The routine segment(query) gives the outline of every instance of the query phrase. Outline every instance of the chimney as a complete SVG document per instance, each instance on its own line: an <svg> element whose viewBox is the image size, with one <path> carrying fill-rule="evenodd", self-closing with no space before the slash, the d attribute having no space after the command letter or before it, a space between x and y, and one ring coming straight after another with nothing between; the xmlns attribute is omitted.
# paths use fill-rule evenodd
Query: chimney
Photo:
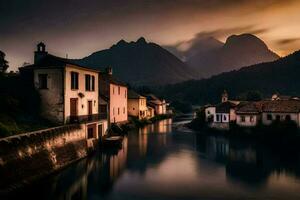
<svg viewBox="0 0 300 200"><path fill-rule="evenodd" d="M106 69L106 73L110 75L112 75L113 74L112 67L107 67Z"/></svg>
<svg viewBox="0 0 300 200"><path fill-rule="evenodd" d="M34 53L34 64L37 64L41 59L45 57L48 53L46 50L46 45L42 42L41 42L37 45L37 49Z"/></svg>
<svg viewBox="0 0 300 200"><path fill-rule="evenodd" d="M226 90L224 90L224 91L221 98L221 102L223 103L228 101L228 94Z"/></svg>

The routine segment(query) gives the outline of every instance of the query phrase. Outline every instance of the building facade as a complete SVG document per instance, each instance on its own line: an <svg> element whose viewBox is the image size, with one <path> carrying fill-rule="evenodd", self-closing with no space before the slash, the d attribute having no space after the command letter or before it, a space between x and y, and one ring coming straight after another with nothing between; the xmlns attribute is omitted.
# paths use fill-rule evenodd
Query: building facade
<svg viewBox="0 0 300 200"><path fill-rule="evenodd" d="M100 73L99 82L100 87L99 88L99 95L100 95L107 99L108 105L108 118L110 123L124 123L128 121L127 98L128 93L126 84L116 79L112 74L112 70L111 68L107 68L105 72Z"/></svg>
<svg viewBox="0 0 300 200"><path fill-rule="evenodd" d="M104 116L100 116L98 112L98 82L99 72L90 68L72 63L70 60L54 56L46 52L45 44L39 43L35 55L34 64L26 66L20 69L21 76L28 76L27 80L32 81L33 85L40 95L41 101L41 116L57 124L78 123L85 123L87 126L88 137L96 137L100 133L102 136L106 131L105 127L106 119Z"/></svg>
<svg viewBox="0 0 300 200"><path fill-rule="evenodd" d="M148 118L148 114L147 101L146 97L142 96L138 94L132 90L129 90L128 93L128 115L131 116L137 117L139 119L146 119Z"/></svg>
<svg viewBox="0 0 300 200"><path fill-rule="evenodd" d="M148 94L146 95L145 95L147 99L147 104L148 106L153 108L155 112L155 115L163 115L167 114L167 104L165 100L164 99L162 100L156 97L156 96L152 94Z"/></svg>

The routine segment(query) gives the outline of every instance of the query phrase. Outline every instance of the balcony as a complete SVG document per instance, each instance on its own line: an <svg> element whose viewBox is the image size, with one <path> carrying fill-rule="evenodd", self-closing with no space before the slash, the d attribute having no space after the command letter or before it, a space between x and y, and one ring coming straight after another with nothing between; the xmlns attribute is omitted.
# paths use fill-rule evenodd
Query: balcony
<svg viewBox="0 0 300 200"><path fill-rule="evenodd" d="M91 115L87 115L73 116L69 116L67 119L67 123L73 124L76 123L85 123L98 121L107 119L107 114L95 114Z"/></svg>

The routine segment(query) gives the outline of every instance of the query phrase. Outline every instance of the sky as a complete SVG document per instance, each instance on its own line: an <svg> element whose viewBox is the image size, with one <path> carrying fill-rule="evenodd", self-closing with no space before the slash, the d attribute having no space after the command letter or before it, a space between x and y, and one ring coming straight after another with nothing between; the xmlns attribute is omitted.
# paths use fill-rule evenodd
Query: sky
<svg viewBox="0 0 300 200"><path fill-rule="evenodd" d="M162 45L175 45L179 43L190 42L200 35L212 36L224 42L228 36L233 34L252 33L265 41L269 48L281 56L287 55L300 48L300 0L185 0L56 0L0 0L0 49L6 53L6 58L10 64L10 70L15 70L25 62L32 63L36 44L41 41L46 43L48 52L59 56L71 58L82 58L96 51L108 48L121 39L128 41L136 40L142 36L147 40Z"/></svg>

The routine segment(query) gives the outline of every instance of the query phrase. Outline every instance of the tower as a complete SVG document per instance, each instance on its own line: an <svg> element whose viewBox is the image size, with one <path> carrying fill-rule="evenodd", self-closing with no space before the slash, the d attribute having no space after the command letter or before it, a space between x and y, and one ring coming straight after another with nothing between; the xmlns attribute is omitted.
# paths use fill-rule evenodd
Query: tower
<svg viewBox="0 0 300 200"><path fill-rule="evenodd" d="M224 92L222 94L221 99L222 103L229 101L228 100L228 94L226 90L224 90Z"/></svg>
<svg viewBox="0 0 300 200"><path fill-rule="evenodd" d="M34 53L34 64L36 64L44 57L49 53L46 50L46 45L42 42L41 42L37 44L37 49Z"/></svg>

